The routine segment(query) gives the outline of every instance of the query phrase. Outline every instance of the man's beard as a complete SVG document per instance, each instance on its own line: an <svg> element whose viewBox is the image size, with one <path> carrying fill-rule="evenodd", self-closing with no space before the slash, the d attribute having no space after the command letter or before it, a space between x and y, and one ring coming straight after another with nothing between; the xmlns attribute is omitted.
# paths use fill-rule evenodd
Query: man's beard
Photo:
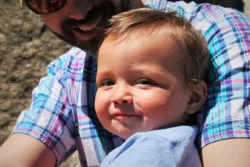
<svg viewBox="0 0 250 167"><path fill-rule="evenodd" d="M68 43L78 47L83 50L89 55L94 56L96 56L99 48L104 38L104 34L98 36L92 39L87 41L83 41L77 40L77 38L71 31L65 32L67 31L63 30L64 34L63 35L59 34L56 33L52 31L53 33L61 39L67 42Z"/></svg>
<svg viewBox="0 0 250 167"><path fill-rule="evenodd" d="M96 6L93 10L88 13L87 17L83 20L78 20L70 18L67 18L62 21L60 25L61 31L62 29L62 34L58 34L58 33L51 31L55 34L61 39L71 44L80 48L88 53L88 54L93 56L96 55L99 48L104 38L105 29L108 28L109 24L108 23L108 19L110 19L110 17L116 13L115 10L114 6L110 3L106 3ZM103 16L103 20L106 20L101 22L100 22L98 26L92 31L96 31L96 36L93 38L89 40L85 41L78 39L73 32L73 28L76 27L76 29L79 25L83 24L95 16L98 11L102 11L104 12Z"/></svg>

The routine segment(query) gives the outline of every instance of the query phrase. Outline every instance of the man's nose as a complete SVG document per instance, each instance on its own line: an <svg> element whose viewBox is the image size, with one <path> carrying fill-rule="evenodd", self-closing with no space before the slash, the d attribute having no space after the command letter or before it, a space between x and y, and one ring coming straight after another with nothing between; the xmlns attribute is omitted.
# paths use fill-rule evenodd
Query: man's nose
<svg viewBox="0 0 250 167"><path fill-rule="evenodd" d="M116 88L112 96L111 101L112 102L115 104L132 104L133 102L133 96L132 96L130 88L127 86L121 86L117 88Z"/></svg>
<svg viewBox="0 0 250 167"><path fill-rule="evenodd" d="M80 20L85 19L88 13L92 8L92 4L93 5L90 0L66 0L66 5L68 17L71 17L69 18Z"/></svg>

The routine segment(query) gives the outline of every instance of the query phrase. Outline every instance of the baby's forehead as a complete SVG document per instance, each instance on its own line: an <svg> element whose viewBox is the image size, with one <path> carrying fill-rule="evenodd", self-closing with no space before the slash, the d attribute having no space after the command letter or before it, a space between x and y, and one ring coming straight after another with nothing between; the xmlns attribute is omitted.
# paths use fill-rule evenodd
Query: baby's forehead
<svg viewBox="0 0 250 167"><path fill-rule="evenodd" d="M170 56L177 60L179 60L175 62L183 61L184 59L184 55L186 55L185 48L184 46L179 46L183 44L183 43L176 40L172 37L168 35L163 31L155 31L155 33L151 33L149 36L145 34L140 32L140 33L133 34L129 36L120 36L116 34L111 34L105 38L103 45L106 49L109 47L120 48L120 47L124 48L124 47L129 50L133 49L133 52L129 51L127 52L131 54L132 54L136 51L138 52L145 53L145 57L147 53L152 53L151 57L157 57L158 53L160 53L161 58ZM152 50L154 51L156 52L152 52Z"/></svg>
<svg viewBox="0 0 250 167"><path fill-rule="evenodd" d="M170 29L167 27L156 27L153 29L140 29L128 32L121 33L111 33L107 34L104 40L104 42L108 42L117 43L117 44L125 42L126 43L130 41L145 39L145 40L149 40L153 38L158 38L162 40L163 43L165 39L166 40L171 40L175 39L173 38L175 34L172 29Z"/></svg>

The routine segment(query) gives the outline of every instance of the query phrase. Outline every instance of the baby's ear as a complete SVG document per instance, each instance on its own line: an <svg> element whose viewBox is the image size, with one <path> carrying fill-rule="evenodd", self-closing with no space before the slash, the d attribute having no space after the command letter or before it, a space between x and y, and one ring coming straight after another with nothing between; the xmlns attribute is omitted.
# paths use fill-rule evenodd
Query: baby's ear
<svg viewBox="0 0 250 167"><path fill-rule="evenodd" d="M198 81L198 83L192 84L191 88L190 99L188 103L188 107L185 113L189 115L193 114L198 111L205 102L207 98L207 86L205 82L203 81Z"/></svg>

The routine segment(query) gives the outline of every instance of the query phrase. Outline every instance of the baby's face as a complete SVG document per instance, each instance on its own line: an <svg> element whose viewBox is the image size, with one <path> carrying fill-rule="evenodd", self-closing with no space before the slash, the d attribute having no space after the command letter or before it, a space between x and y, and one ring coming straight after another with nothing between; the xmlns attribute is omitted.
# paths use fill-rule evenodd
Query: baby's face
<svg viewBox="0 0 250 167"><path fill-rule="evenodd" d="M181 74L178 66L181 55L180 49L171 41L163 42L159 36L149 38L141 37L117 42L110 38L106 38L99 51L98 58L97 84L98 88L96 96L95 107L98 117L105 129L113 133L126 139L136 132L143 131L148 131L180 123L186 116L186 112L188 109L188 103L190 99L190 90L183 82L183 74Z"/></svg>

